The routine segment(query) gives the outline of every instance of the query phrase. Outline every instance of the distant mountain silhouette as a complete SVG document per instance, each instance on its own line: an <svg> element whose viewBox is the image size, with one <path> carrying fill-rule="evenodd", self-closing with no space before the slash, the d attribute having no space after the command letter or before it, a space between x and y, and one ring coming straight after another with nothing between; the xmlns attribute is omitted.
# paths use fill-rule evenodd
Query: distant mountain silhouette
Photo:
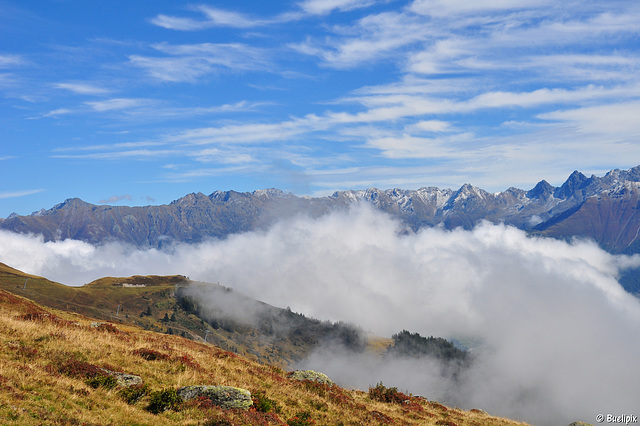
<svg viewBox="0 0 640 426"><path fill-rule="evenodd" d="M71 238L93 243L115 240L129 243L141 248L162 246L174 241L191 243L267 227L281 219L301 214L317 217L337 209L345 209L354 204L364 203L397 218L413 230L438 225L451 229L458 227L471 228L483 220L511 225L535 234L559 238L582 237L591 238L610 253L640 253L640 216L637 212L640 205L640 166L627 170L612 170L602 177L588 177L575 170L561 187L554 187L542 179L532 190L511 188L499 193L490 193L467 183L457 190L430 187L413 190L392 189L384 190L375 189L338 191L327 197L300 197L274 189L259 190L249 193L230 191L217 191L208 196L201 193L187 195L167 205L137 207L94 205L73 197L56 206L26 216L12 215L0 222L0 228L20 233L42 234L47 241Z"/></svg>

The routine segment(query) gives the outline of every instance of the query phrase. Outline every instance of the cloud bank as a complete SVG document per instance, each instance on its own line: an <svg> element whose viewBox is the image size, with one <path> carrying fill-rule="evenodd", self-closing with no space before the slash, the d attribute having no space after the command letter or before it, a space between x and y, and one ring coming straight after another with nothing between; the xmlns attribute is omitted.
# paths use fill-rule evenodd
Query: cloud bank
<svg viewBox="0 0 640 426"><path fill-rule="evenodd" d="M96 247L77 241L44 242L40 237L0 232L0 261L22 270L68 284L79 285L105 275L160 274L184 274L197 281L218 282L257 299L322 319L350 321L384 337L405 329L422 334L477 341L475 364L454 383L435 372L435 367L411 361L382 365L375 359L316 356L307 361L308 365L323 370L344 386L365 387L382 379L386 384L433 399L540 424L557 424L580 420L592 423L598 413L633 413L640 393L640 342L637 338L640 322L640 302L622 289L616 279L622 268L640 265L640 258L609 255L589 241L568 242L528 237L520 230L500 225L484 224L471 231L430 228L412 234L388 216L363 208L312 219L301 217L277 224L266 231L247 233L193 245L176 244L168 251L140 250L114 243Z"/></svg>

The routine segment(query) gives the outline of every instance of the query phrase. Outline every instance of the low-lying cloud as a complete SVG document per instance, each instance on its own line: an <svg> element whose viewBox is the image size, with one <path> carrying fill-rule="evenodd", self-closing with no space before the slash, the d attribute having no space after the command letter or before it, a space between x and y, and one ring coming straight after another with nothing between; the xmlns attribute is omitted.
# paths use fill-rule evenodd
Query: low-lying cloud
<svg viewBox="0 0 640 426"><path fill-rule="evenodd" d="M349 321L384 337L405 329L422 334L478 341L475 362L454 384L434 372L430 365L409 361L382 366L374 359L316 356L307 360L307 364L324 370L341 385L363 387L383 380L386 384L434 399L442 398L465 408L481 408L490 412L541 424L560 424L579 419L592 423L599 412L637 414L640 391L640 338L640 302L621 288L616 279L622 268L640 265L639 257L612 256L591 242L578 240L570 243L549 239L527 237L522 231L502 225L482 224L472 231L431 228L415 233L408 232L388 216L363 208L312 219L301 217L277 224L268 230L241 234L192 245L176 244L169 250L140 250L113 242L97 247L78 241L45 242L39 237L0 232L0 261L22 270L68 284L79 285L105 275L162 274L182 274L199 281L218 282L257 299L322 319Z"/></svg>

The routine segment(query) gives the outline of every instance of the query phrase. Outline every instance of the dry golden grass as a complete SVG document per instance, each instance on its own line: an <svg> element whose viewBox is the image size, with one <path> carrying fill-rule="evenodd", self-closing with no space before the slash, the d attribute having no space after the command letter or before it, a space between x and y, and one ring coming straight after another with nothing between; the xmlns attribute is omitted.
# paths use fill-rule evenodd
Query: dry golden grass
<svg viewBox="0 0 640 426"><path fill-rule="evenodd" d="M70 313L43 308L19 296L0 290L0 424L37 425L49 424L72 425L212 425L217 424L284 425L308 414L309 420L297 424L336 425L404 424L441 425L516 425L521 423L490 416L484 413L461 411L416 398L405 404L385 403L372 400L366 392L290 380L286 372L276 367L259 364L213 346L170 335L159 334L124 325L92 327L93 319ZM60 373L60 365L71 360L82 361L93 365L140 376L152 391L197 384L216 384L240 387L275 402L278 412L236 411L192 403L155 415L145 409L149 402L149 394L131 406L120 395L121 388L92 388L85 380ZM145 359L144 354L157 354L158 360Z"/></svg>
<svg viewBox="0 0 640 426"><path fill-rule="evenodd" d="M367 342L367 349L372 353L382 356L391 345L393 344L393 340L389 338L385 338L373 335L369 335Z"/></svg>

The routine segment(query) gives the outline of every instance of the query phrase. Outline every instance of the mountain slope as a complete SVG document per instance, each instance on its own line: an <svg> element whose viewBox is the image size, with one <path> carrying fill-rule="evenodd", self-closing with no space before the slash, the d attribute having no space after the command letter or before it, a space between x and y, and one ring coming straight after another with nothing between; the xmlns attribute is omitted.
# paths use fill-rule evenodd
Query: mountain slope
<svg viewBox="0 0 640 426"><path fill-rule="evenodd" d="M592 238L604 249L613 253L638 252L638 236L640 232L640 215L637 211L640 207L640 186L629 184L591 196L569 209L534 227L541 235L559 238L567 238L575 236L580 236Z"/></svg>
<svg viewBox="0 0 640 426"><path fill-rule="evenodd" d="M524 230L559 238L576 236L594 239L605 249L613 253L640 253L640 244L637 239L640 227L637 211L640 188L640 166L628 170L614 170L601 177L588 177L575 170L561 187L554 187L543 180L530 190L511 188L499 193L490 193L468 184L455 191L430 187L416 190L378 189L339 191L328 197L300 197L273 189L242 193L231 191L217 191L208 196L200 193L190 194L167 205L139 207L96 206L77 199L70 199L48 210L42 210L27 216L12 215L0 223L0 228L15 232L42 234L47 241L72 238L96 244L112 240L122 241L140 247L160 247L173 241L191 243L267 227L277 221L299 214L315 217L356 204L366 204L397 218L413 230L442 224L447 229L458 227L471 228L483 220L512 225Z"/></svg>
<svg viewBox="0 0 640 426"><path fill-rule="evenodd" d="M199 343L177 336L163 335L127 325L106 323L96 328L94 319L78 314L46 308L4 290L0 290L0 392L0 423L27 425L162 425L171 424L194 425L208 424L243 425L363 424L484 425L525 425L518 422L492 416L479 410L464 411L446 407L434 401L391 393L399 402L380 402L375 394L293 379L282 369L248 360L209 344ZM243 388L251 392L254 404L249 410L223 409L205 401L182 402L169 398L178 387L203 384L223 385ZM107 378L114 372L136 375L143 381L142 385L126 388ZM161 401L172 401L168 410L159 409Z"/></svg>
<svg viewBox="0 0 640 426"><path fill-rule="evenodd" d="M281 366L288 366L307 357L316 347L329 341L340 344L347 349L360 352L386 339L374 338L369 339L357 327L339 322L320 321L286 309L278 308L237 293L226 287L215 284L193 282L182 276L157 276L107 277L79 287L72 287L50 281L44 278L26 274L0 263L0 289L25 297L41 305L89 316L105 321L136 326L148 330L169 334L174 334L194 340L208 342L255 360Z"/></svg>

